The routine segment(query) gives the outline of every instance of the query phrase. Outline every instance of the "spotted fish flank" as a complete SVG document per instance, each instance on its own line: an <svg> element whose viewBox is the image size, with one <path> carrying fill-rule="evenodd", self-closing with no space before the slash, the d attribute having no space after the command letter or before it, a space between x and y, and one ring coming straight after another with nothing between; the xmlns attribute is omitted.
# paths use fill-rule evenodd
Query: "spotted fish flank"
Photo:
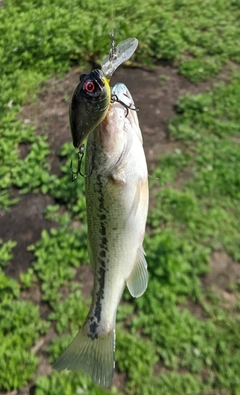
<svg viewBox="0 0 240 395"><path fill-rule="evenodd" d="M110 108L105 118L95 130L89 134L86 155L86 173L92 175L86 179L86 191L89 257L94 269L94 284L92 301L89 313L82 328L73 341L54 365L57 370L68 369L74 370L81 369L88 373L97 384L107 387L111 385L114 369L115 337L115 325L117 308L126 284L132 296L137 297L141 296L146 289L148 280L147 265L142 245L145 229L148 206L148 177L146 161L142 145L142 138L136 112L130 109L126 113L126 109L120 102L124 102L129 108L134 104L130 93L124 84L116 84L112 93L118 97L119 101L111 103Z"/></svg>

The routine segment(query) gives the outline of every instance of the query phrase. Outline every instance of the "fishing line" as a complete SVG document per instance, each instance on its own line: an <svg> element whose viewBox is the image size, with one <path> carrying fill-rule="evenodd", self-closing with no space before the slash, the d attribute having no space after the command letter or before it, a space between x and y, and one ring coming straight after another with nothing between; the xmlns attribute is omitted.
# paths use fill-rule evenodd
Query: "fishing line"
<svg viewBox="0 0 240 395"><path fill-rule="evenodd" d="M115 47L114 34L115 16L114 4L114 0L111 0L111 24L112 28L110 34L111 38L110 49L109 56L109 60L112 61L116 59L117 57L116 49Z"/></svg>
<svg viewBox="0 0 240 395"><path fill-rule="evenodd" d="M111 0L111 18L112 30L113 35L114 33L114 29L115 15L114 4L114 0Z"/></svg>

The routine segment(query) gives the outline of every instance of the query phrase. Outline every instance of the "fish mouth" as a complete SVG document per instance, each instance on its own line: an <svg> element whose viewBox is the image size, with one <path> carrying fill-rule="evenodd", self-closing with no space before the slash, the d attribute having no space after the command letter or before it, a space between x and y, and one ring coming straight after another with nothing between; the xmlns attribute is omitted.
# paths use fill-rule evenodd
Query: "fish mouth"
<svg viewBox="0 0 240 395"><path fill-rule="evenodd" d="M138 119L137 112L139 109L135 104L132 96L130 92L126 86L122 83L117 83L112 89L112 106L115 106L116 111L123 111L124 109L125 115L125 125L128 130L137 135L141 143L142 143L142 137ZM130 125L131 129L128 128L127 125Z"/></svg>
<svg viewBox="0 0 240 395"><path fill-rule="evenodd" d="M115 95L117 98L119 102L123 102L126 106L126 107L130 108L130 107L134 106L134 101L129 90L128 89L123 83L117 83L112 89L112 93L113 97Z"/></svg>

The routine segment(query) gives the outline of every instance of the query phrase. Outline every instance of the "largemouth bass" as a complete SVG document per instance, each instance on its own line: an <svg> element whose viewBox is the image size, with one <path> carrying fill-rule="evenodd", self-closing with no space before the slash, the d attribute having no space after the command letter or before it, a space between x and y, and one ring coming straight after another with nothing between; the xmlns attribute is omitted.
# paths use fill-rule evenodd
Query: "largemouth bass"
<svg viewBox="0 0 240 395"><path fill-rule="evenodd" d="M95 69L89 74L84 74L80 75L80 82L76 88L73 95L69 110L70 127L73 140L74 147L79 147L87 136L100 124L106 115L109 108L111 97L111 91L108 78L106 78L101 70Z"/></svg>
<svg viewBox="0 0 240 395"><path fill-rule="evenodd" d="M142 245L144 236L148 207L148 175L146 162L142 144L142 137L136 112L130 109L126 110L120 101L130 107L133 103L132 95L124 84L116 84L111 92L120 100L112 103L106 116L99 126L89 135L88 140L86 158L86 173L92 175L86 179L86 193L88 236L88 248L90 261L94 268L94 284L91 307L88 315L82 328L69 346L55 363L54 368L58 370L66 369L75 370L81 369L91 376L94 382L104 387L111 386L114 370L115 338L115 327L117 308L126 284L132 297L140 297L146 289L148 280L147 265Z"/></svg>

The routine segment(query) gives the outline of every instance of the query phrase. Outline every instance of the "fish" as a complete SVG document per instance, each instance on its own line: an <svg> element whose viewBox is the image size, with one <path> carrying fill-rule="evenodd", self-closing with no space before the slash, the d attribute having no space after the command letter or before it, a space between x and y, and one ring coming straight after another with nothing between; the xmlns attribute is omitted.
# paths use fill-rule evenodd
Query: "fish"
<svg viewBox="0 0 240 395"><path fill-rule="evenodd" d="M143 146L142 136L136 111L133 110L134 101L127 87L122 83L117 83L112 90L112 95L119 99L112 102L105 118L88 136L86 155L86 173L91 175L85 179L85 185L88 233L88 253L94 272L94 281L91 306L85 322L72 342L52 367L57 370L81 370L90 375L94 382L103 387L110 387L113 379L115 363L115 345L116 339L115 330L117 309L126 285L132 297L139 297L145 292L148 282L148 273L143 244L147 217L149 196L148 187L148 171Z"/></svg>
<svg viewBox="0 0 240 395"><path fill-rule="evenodd" d="M80 74L80 82L77 86L73 94L69 109L69 116L70 126L74 147L78 148L92 131L102 122L108 111L111 99L111 90L109 80L105 76L102 70L98 69L94 69L88 74Z"/></svg>

